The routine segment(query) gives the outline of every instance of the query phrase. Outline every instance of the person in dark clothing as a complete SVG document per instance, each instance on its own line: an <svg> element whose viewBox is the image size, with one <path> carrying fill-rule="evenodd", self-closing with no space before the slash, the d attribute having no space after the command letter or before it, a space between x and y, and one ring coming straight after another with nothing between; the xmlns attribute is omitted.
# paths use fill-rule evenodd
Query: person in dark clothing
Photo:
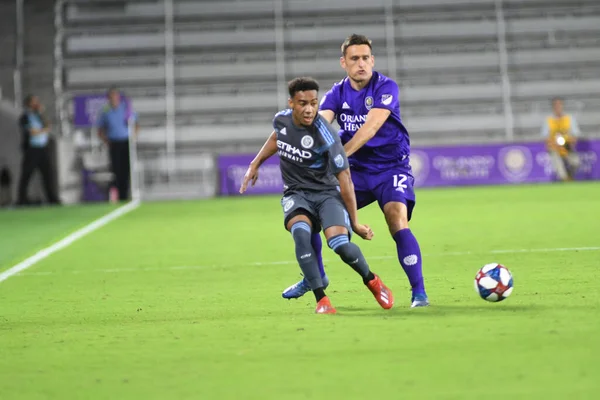
<svg viewBox="0 0 600 400"><path fill-rule="evenodd" d="M0 207L4 207L8 206L12 203L11 196L11 191L12 177L9 169L5 164L0 170Z"/></svg>
<svg viewBox="0 0 600 400"><path fill-rule="evenodd" d="M22 134L22 143L23 157L21 173L19 184L17 205L25 205L29 204L27 193L29 182L34 172L37 170L41 173L44 191L47 201L51 204L59 204L60 202L53 184L53 175L49 145L50 134L50 126L43 113L43 107L38 97L34 95L28 95L24 102L24 111L19 120L20 129Z"/></svg>
<svg viewBox="0 0 600 400"><path fill-rule="evenodd" d="M119 194L119 200L124 201L129 198L130 176L130 125L134 123L133 130L133 134L137 135L139 128L137 121L137 115L131 108L130 102L115 88L111 88L108 92L108 104L101 110L96 123L99 137L109 146L109 151L112 171L114 176L114 182Z"/></svg>

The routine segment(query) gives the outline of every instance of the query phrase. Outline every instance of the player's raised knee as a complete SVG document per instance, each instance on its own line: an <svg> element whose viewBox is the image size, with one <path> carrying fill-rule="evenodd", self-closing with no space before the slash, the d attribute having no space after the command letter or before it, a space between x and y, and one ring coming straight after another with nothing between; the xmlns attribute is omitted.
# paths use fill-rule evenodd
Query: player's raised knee
<svg viewBox="0 0 600 400"><path fill-rule="evenodd" d="M296 215L293 216L287 220L286 225L287 230L291 232L292 234L292 229L295 225L299 223L304 223L297 226L296 230L300 227L306 228L304 227L308 226L309 232L312 232L312 225L310 220L308 216L301 212Z"/></svg>
<svg viewBox="0 0 600 400"><path fill-rule="evenodd" d="M339 254L343 249L349 242L349 239L347 234L340 234L331 237L327 240L328 246L335 252Z"/></svg>
<svg viewBox="0 0 600 400"><path fill-rule="evenodd" d="M291 225L290 232L294 238L298 236L302 236L303 237L308 236L309 241L312 233L312 229L309 223L305 221L301 220L300 220L292 224Z"/></svg>
<svg viewBox="0 0 600 400"><path fill-rule="evenodd" d="M325 229L324 232L326 238L331 238L335 236L342 235L348 235L349 233L348 229L344 226L338 225L340 226L331 226Z"/></svg>
<svg viewBox="0 0 600 400"><path fill-rule="evenodd" d="M344 262L350 266L362 276L365 283L373 279L373 275L371 273L368 265L359 247L350 241L348 235L336 235L338 236L333 236L328 239L328 245L337 253Z"/></svg>

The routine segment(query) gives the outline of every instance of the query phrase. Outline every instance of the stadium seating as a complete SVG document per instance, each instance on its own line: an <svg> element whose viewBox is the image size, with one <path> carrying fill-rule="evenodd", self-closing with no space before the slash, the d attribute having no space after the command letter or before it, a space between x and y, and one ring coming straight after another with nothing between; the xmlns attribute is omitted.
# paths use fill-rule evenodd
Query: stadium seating
<svg viewBox="0 0 600 400"><path fill-rule="evenodd" d="M415 143L500 140L506 135L495 2L491 0L330 0L291 0L283 2L285 80L298 75L312 75L320 81L324 90L344 76L339 64L339 47L344 38L353 32L367 34L373 41L377 69L388 75L393 64L401 88L402 114ZM217 151L234 143L256 146L269 134L272 115L283 106L278 90L277 38L272 0L226 1L175 0L174 5L174 57L176 142L180 145ZM597 133L600 114L588 111L600 105L600 80L597 73L600 67L600 4L592 0L571 1L567 0L503 0L507 55L515 138L526 138L538 135L543 116L549 111L548 99L557 95L567 97L567 105L578 116L582 130L587 133ZM144 128L140 138L140 148L156 149L165 147L165 15L162 1L85 2L66 0L63 12L64 108L74 94L101 91L111 84L118 84L132 97ZM386 40L392 30L394 45Z"/></svg>

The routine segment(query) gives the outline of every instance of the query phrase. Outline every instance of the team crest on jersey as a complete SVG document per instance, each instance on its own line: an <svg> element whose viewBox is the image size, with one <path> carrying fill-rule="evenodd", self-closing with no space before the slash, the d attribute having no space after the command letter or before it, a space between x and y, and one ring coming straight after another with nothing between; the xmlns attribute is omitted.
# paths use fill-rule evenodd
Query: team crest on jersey
<svg viewBox="0 0 600 400"><path fill-rule="evenodd" d="M301 140L301 144L303 148L309 149L313 147L314 143L314 139L309 135L305 135Z"/></svg>
<svg viewBox="0 0 600 400"><path fill-rule="evenodd" d="M373 104L373 97L369 96L368 95L365 99L365 106L369 111L372 108Z"/></svg>
<svg viewBox="0 0 600 400"><path fill-rule="evenodd" d="M392 103L393 97L392 95L388 94L383 94L381 98L381 103L384 105L389 105Z"/></svg>
<svg viewBox="0 0 600 400"><path fill-rule="evenodd" d="M343 167L344 163L344 160L342 155L340 154L334 158L334 162L337 167L339 168Z"/></svg>

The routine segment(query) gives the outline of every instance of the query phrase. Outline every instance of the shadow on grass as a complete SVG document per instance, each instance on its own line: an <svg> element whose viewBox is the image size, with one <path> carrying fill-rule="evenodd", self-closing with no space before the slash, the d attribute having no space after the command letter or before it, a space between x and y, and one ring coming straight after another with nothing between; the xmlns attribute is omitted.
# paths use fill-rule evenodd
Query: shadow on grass
<svg viewBox="0 0 600 400"><path fill-rule="evenodd" d="M475 304L444 304L412 309L407 306L401 305L396 305L390 310L384 310L374 305L373 307L365 306L337 306L338 313L343 316L378 317L398 317L411 318L436 317L469 316L480 317L483 315L508 315L512 314L519 315L536 315L551 310L556 310L556 307L552 305L536 304L510 304L494 303L474 305ZM586 308L585 304L562 307L563 310L578 310Z"/></svg>

